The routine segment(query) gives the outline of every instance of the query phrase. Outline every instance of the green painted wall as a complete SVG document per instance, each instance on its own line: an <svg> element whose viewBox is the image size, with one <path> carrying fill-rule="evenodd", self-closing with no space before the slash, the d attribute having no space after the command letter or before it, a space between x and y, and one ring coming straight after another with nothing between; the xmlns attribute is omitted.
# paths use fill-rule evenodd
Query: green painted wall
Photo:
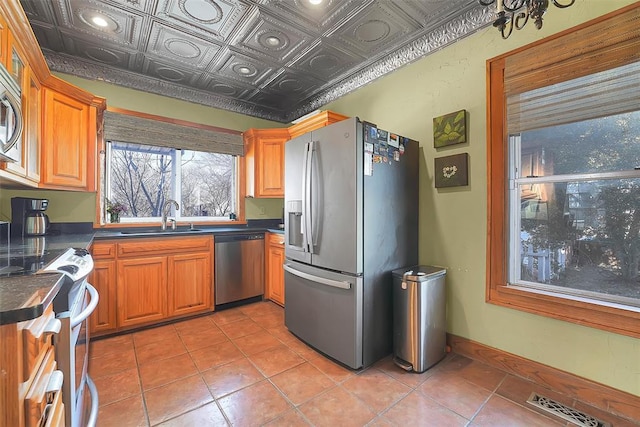
<svg viewBox="0 0 640 427"><path fill-rule="evenodd" d="M282 218L282 211L284 204L284 199L274 198L276 199L271 199L245 198L246 218L249 219L277 219Z"/></svg>
<svg viewBox="0 0 640 427"><path fill-rule="evenodd" d="M288 125L261 119L240 114L150 93L126 88L101 81L95 81L81 78L66 74L53 73L58 77L93 94L107 99L107 106L120 108L152 114L245 132L248 128L261 128L284 127Z"/></svg>
<svg viewBox="0 0 640 427"><path fill-rule="evenodd" d="M45 190L25 190L4 189L0 190L0 221L11 221L11 197L43 198L50 200L47 214L52 222L93 222L95 218L95 193ZM284 199L267 199L247 198L245 201L246 219L281 219Z"/></svg>
<svg viewBox="0 0 640 427"><path fill-rule="evenodd" d="M530 22L524 30L514 33L509 40L502 40L493 27L489 27L334 102L322 108L368 120L421 142L420 177L421 244L420 263L447 266L447 303L449 332L640 396L640 340L530 314L485 303L486 207L486 124L485 67L487 59L634 2L627 0L578 0L571 9L561 10L551 6L541 31L536 31ZM282 125L153 95L65 75L61 77L98 95L106 97L110 105L240 130L252 127L276 127ZM433 149L432 117L465 108L469 115L469 143L438 150ZM93 219L94 193L48 192L41 193L51 201L50 216L53 221L89 221ZM437 191L433 185L433 158L463 152L470 154L470 186ZM282 199L247 199L247 211L255 218L270 217L280 218ZM0 215L7 220L10 213L9 199L14 195L26 195L24 191L2 190L0 197ZM41 192L27 192L40 198Z"/></svg>
<svg viewBox="0 0 640 427"><path fill-rule="evenodd" d="M153 94L121 87L100 81L93 81L64 74L56 74L56 76L96 95L106 98L108 106L121 108L221 127L241 131L251 128L261 128L284 127L285 124L269 121ZM10 190L2 189L0 196L0 220L9 220L11 212L10 197L23 197L46 198L50 200L50 206L47 212L52 222L93 222L95 215L95 193L54 191ZM247 219L282 218L283 199L246 199Z"/></svg>
<svg viewBox="0 0 640 427"><path fill-rule="evenodd" d="M95 217L95 193L45 190L24 190L2 189L0 196L0 220L11 220L11 197L41 198L49 200L49 205L46 212L51 222L93 222Z"/></svg>
<svg viewBox="0 0 640 427"><path fill-rule="evenodd" d="M521 31L517 31L507 40L502 40L494 28L490 27L401 69L322 108L376 123L380 126L421 142L420 177L420 263L447 267L447 323L449 332L640 396L640 340L485 303L487 182L486 177L486 60L633 2L620 0L578 0L573 7L563 10L551 6L544 19L544 28L538 32L531 23ZM432 117L466 108L469 115L469 143L438 150L433 149ZM470 162L470 186L435 190L433 180L433 157L469 152Z"/></svg>

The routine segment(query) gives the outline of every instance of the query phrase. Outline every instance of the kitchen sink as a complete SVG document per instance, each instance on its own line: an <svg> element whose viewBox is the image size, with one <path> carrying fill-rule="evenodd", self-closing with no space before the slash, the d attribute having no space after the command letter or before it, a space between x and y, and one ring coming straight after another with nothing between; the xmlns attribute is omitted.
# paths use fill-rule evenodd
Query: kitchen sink
<svg viewBox="0 0 640 427"><path fill-rule="evenodd" d="M197 229L178 229L174 230L170 229L165 230L157 229L146 229L144 230L130 230L120 231L121 234L177 234L193 232L199 232L203 230Z"/></svg>

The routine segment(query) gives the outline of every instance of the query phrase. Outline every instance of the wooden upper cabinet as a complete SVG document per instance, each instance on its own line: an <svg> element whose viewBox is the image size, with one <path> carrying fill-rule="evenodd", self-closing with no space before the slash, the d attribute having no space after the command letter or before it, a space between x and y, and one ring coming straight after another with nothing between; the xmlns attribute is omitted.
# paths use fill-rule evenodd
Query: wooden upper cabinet
<svg viewBox="0 0 640 427"><path fill-rule="evenodd" d="M10 162L2 163L0 167L5 170L18 177L23 178L27 177L28 155L29 154L27 134L26 130L29 125L29 109L31 105L29 103L29 74L27 65L24 54L17 44L14 36L7 29L5 37L5 43L2 48L7 52L6 67L12 77L19 85L21 96L21 105L23 124L23 134L22 139L16 142L15 148L19 154L15 162ZM32 186L37 186L37 175L36 182ZM19 180L23 183L27 182Z"/></svg>
<svg viewBox="0 0 640 427"><path fill-rule="evenodd" d="M250 129L244 134L246 149L245 159L246 165L246 196L260 198L284 198L284 154L286 141L311 131L348 118L340 114L329 111L323 111L288 128L262 129Z"/></svg>
<svg viewBox="0 0 640 427"><path fill-rule="evenodd" d="M284 198L284 154L285 144L289 137L288 129L278 128L276 129L251 129L244 133L245 143L247 148L245 157L247 172L247 196L259 198Z"/></svg>
<svg viewBox="0 0 640 427"><path fill-rule="evenodd" d="M26 55L19 46L16 40L16 38L11 31L8 31L7 37L6 52L7 56L6 61L6 68L22 90L24 90L25 82L25 75L27 64Z"/></svg>
<svg viewBox="0 0 640 427"><path fill-rule="evenodd" d="M6 38L7 69L11 75L19 84L21 92L21 102L23 126L22 138L16 145L20 154L19 158L14 162L1 163L0 167L13 175L21 183L30 186L37 187L40 179L40 151L41 129L41 111L42 107L41 96L41 85L36 75L26 61L26 56L20 48L13 34L7 30Z"/></svg>
<svg viewBox="0 0 640 427"><path fill-rule="evenodd" d="M8 31L7 22L0 12L0 61L6 68L7 64L7 60L8 56L7 51L8 41L7 43Z"/></svg>
<svg viewBox="0 0 640 427"><path fill-rule="evenodd" d="M293 125L288 128L290 140L294 138L319 128L347 119L350 117L329 111L322 111L312 116Z"/></svg>
<svg viewBox="0 0 640 427"><path fill-rule="evenodd" d="M40 182L40 150L41 152L40 142L42 138L42 130L41 126L42 120L42 99L41 86L32 69L28 67L26 88L26 102L23 95L24 128L23 133L23 139L25 154L25 177L30 180L36 182Z"/></svg>
<svg viewBox="0 0 640 427"><path fill-rule="evenodd" d="M41 187L76 190L95 191L96 128L96 108L90 105L48 87L44 87L43 127L41 182Z"/></svg>

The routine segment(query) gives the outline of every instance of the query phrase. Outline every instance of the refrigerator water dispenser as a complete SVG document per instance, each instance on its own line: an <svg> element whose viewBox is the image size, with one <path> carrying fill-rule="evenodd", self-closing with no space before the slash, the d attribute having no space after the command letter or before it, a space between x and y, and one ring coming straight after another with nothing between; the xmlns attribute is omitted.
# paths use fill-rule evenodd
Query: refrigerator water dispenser
<svg viewBox="0 0 640 427"><path fill-rule="evenodd" d="M302 207L302 200L294 200L287 203L288 220L287 237L287 245L302 248L304 240L303 238Z"/></svg>

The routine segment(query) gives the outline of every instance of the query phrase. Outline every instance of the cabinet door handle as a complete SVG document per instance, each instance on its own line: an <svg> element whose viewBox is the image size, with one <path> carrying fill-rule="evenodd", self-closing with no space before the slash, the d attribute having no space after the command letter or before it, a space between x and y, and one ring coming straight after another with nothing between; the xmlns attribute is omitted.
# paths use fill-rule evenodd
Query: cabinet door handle
<svg viewBox="0 0 640 427"><path fill-rule="evenodd" d="M47 394L51 393L55 393L61 391L63 383L64 377L63 372L59 370L55 370L55 371L51 373L46 389Z"/></svg>
<svg viewBox="0 0 640 427"><path fill-rule="evenodd" d="M59 319L53 318L48 322L43 331L43 334L57 334L60 332L61 328L61 322Z"/></svg>

